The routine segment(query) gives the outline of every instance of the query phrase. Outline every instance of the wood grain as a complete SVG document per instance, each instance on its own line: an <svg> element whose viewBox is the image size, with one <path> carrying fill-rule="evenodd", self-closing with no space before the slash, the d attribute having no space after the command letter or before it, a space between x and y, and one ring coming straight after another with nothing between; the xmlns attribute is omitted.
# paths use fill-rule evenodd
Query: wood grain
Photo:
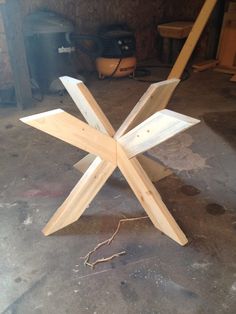
<svg viewBox="0 0 236 314"><path fill-rule="evenodd" d="M117 139L119 143L124 149L128 157L131 158L143 152L148 150L157 145L167 140L177 134L196 124L200 122L199 120L195 119L189 117L166 109L164 109L154 114L136 127L127 133L123 136Z"/></svg>
<svg viewBox="0 0 236 314"><path fill-rule="evenodd" d="M116 164L116 142L112 138L107 135L103 134L90 126L86 123L60 109L50 111L20 119L23 122L42 131L68 143L79 148L95 155L97 155L106 160Z"/></svg>

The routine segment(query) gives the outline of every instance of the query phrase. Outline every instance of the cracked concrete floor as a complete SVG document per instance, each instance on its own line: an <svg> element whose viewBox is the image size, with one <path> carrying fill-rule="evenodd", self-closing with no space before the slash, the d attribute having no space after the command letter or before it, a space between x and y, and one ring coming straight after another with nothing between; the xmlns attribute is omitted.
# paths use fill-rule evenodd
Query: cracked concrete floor
<svg viewBox="0 0 236 314"><path fill-rule="evenodd" d="M236 84L230 82L227 75L209 71L202 73L193 73L190 78L179 85L168 108L201 119L201 123L149 152L173 170L173 174L156 185L168 207L188 237L189 244L182 248L155 229L149 220L125 223L111 246L102 248L95 257L107 256L124 249L127 254L108 263L99 265L93 270L85 267L81 258L99 242L111 236L122 216L133 217L145 215L119 171L115 172L79 221L50 237L44 237L40 231L80 177L73 166L85 153L19 122L19 117L60 107L73 114L80 116L69 97L48 96L34 108L20 113L16 108L0 108L0 194L0 237L1 241L0 270L0 313L10 314L62 314L69 313L110 314L114 313L167 314L235 313L236 305L236 169L235 145L236 141ZM128 79L98 81L91 77L89 87L115 127L119 125L149 85ZM157 70L155 76L166 77L164 70Z"/></svg>

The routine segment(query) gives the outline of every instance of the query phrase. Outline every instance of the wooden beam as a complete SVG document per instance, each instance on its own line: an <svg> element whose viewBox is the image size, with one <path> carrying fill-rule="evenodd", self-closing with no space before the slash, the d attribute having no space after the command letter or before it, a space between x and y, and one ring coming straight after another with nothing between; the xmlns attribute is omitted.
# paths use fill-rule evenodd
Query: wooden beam
<svg viewBox="0 0 236 314"><path fill-rule="evenodd" d="M1 7L3 15L4 25L7 41L14 82L17 106L21 109L31 107L34 103L32 96L30 78L26 56L22 26L22 21L21 12L18 0L7 0Z"/></svg>
<svg viewBox="0 0 236 314"><path fill-rule="evenodd" d="M172 216L163 202L159 194L143 169L136 158L129 160L121 146L117 143L117 160L118 166L132 189L137 198L147 213L156 228L157 228L172 239L181 245L185 245L188 241L186 237Z"/></svg>
<svg viewBox="0 0 236 314"><path fill-rule="evenodd" d="M168 79L176 78L180 78L189 60L196 45L205 26L216 4L217 0L206 0L200 12L186 41L173 67L168 77Z"/></svg>
<svg viewBox="0 0 236 314"><path fill-rule="evenodd" d="M81 113L89 124L101 132L105 134L109 134L111 136L115 135L115 131L107 118L88 89L83 83L83 82L72 78L67 76L65 76L60 78L60 79Z"/></svg>
<svg viewBox="0 0 236 314"><path fill-rule="evenodd" d="M167 80L162 82L151 84L149 88L136 105L124 121L116 133L115 138L119 138L127 132L135 127L156 112L165 108L167 105L174 91L180 80L178 79L171 80Z"/></svg>
<svg viewBox="0 0 236 314"><path fill-rule="evenodd" d="M156 182L161 180L172 174L172 171L160 163L156 160L154 160L154 159L142 154L141 154L137 156L137 158L139 162L148 176L152 182Z"/></svg>
<svg viewBox="0 0 236 314"><path fill-rule="evenodd" d="M105 183L116 167L112 164L108 162L104 161L102 161L98 156L71 192L67 198L52 217L42 231L46 236L51 234L69 225L78 220L85 210L89 205L98 192L102 187Z"/></svg>
<svg viewBox="0 0 236 314"><path fill-rule="evenodd" d="M127 133L123 136L117 139L119 143L124 149L128 157L131 158L167 140L177 134L196 124L200 122L199 120L165 109L154 114L136 127Z"/></svg>
<svg viewBox="0 0 236 314"><path fill-rule="evenodd" d="M137 158L140 163L151 180L152 182L156 182L172 174L172 171L152 158L149 157L141 154L137 156ZM88 154L74 165L75 168L82 173L85 173L88 168L92 163L95 159L97 157L91 154Z"/></svg>
<svg viewBox="0 0 236 314"><path fill-rule="evenodd" d="M53 110L20 119L23 122L42 131L66 142L81 149L93 154L98 155L102 158L106 160L111 162L116 165L116 143L110 136L103 134L90 126L86 123L60 109L55 109L57 110Z"/></svg>

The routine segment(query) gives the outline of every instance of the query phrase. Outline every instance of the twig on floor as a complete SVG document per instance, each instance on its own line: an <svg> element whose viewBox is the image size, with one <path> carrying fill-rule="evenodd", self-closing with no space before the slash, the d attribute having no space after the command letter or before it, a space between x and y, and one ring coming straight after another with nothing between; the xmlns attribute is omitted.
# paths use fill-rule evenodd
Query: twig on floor
<svg viewBox="0 0 236 314"><path fill-rule="evenodd" d="M144 216L140 217L128 218L120 219L117 227L115 231L112 236L108 239L102 242L97 244L94 248L94 249L89 252L88 253L86 256L80 258L85 259L84 264L86 266L93 268L99 263L107 262L115 258L126 254L126 251L121 251L123 252L116 253L110 256L105 258L105 257L96 260L95 262L91 263L90 262L91 255L103 246L106 245L110 245L113 240L118 233L122 223L124 222L142 220L142 219L146 219L149 217L148 216Z"/></svg>

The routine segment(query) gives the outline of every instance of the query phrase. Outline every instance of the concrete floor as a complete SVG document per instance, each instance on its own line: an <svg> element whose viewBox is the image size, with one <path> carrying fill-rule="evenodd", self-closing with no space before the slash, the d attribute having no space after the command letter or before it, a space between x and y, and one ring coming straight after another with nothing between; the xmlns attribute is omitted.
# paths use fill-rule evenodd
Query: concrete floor
<svg viewBox="0 0 236 314"><path fill-rule="evenodd" d="M1 241L0 270L0 314L11 314L55 314L75 313L84 314L139 314L167 314L236 313L236 307L236 155L236 84L230 82L227 75L210 71L202 73L193 73L190 78L179 85L168 108L201 119L201 123L149 152L173 170L173 174L156 184L164 200L189 239L187 247L181 247L154 228L149 220L128 223L122 226L119 234L110 247L103 247L96 257L107 256L124 249L127 254L108 263L98 265L94 270L85 267L81 258L97 244L110 236L121 218L143 216L144 212L119 172L115 172L79 221L50 237L44 237L40 231L81 176L72 166L84 153L75 148L25 125L18 121L19 117L60 107L75 115L80 115L69 97L48 96L33 109L20 112L13 108L0 108L0 188L0 237ZM89 82L89 87L116 128L119 125L149 85L128 79L99 81L94 78ZM155 76L166 77L166 70L158 70Z"/></svg>

